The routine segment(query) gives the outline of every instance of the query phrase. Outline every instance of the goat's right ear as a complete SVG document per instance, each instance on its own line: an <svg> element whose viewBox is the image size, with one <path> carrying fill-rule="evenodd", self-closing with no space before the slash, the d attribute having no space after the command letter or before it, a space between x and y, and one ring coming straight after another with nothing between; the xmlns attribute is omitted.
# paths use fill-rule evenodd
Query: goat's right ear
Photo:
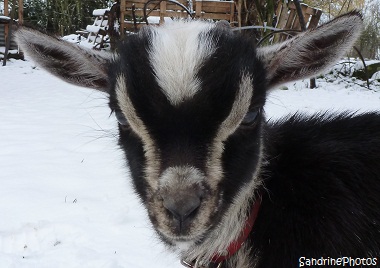
<svg viewBox="0 0 380 268"><path fill-rule="evenodd" d="M15 34L17 43L26 54L40 66L56 76L67 82L80 86L91 88L106 92L108 91L108 87L107 68L111 60L111 56L104 52L100 52L80 47L79 46L39 32L34 30L22 27Z"/></svg>
<svg viewBox="0 0 380 268"><path fill-rule="evenodd" d="M272 88L277 85L288 82L309 77L320 73L335 63L349 50L360 35L363 27L363 22L361 14L355 11L336 18L333 20L313 30L310 30L300 34L293 38L282 43L258 49L257 54L264 64L267 71L268 87Z"/></svg>

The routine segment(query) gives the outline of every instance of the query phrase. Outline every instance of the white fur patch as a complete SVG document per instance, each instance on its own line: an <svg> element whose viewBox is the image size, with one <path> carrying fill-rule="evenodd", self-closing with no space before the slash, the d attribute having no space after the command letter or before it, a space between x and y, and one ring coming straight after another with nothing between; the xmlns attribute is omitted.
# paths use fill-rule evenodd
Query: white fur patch
<svg viewBox="0 0 380 268"><path fill-rule="evenodd" d="M200 81L196 75L203 62L215 51L216 47L208 35L199 35L211 30L216 25L199 21L185 22L178 21L172 24L166 24L162 27L152 28L152 48L149 52L150 60L158 83L171 104L178 105L185 100L190 98L196 94L200 89Z"/></svg>
<svg viewBox="0 0 380 268"><path fill-rule="evenodd" d="M253 94L253 88L252 79L249 75L243 74L242 75L241 81L239 86L239 90L236 95L232 108L229 115L222 123L217 133L212 146L211 150L209 154L207 166L208 168L207 174L211 177L212 187L216 187L216 185L222 176L222 168L221 159L224 149L223 143L231 134L235 132L238 127L246 114L248 112L251 101Z"/></svg>
<svg viewBox="0 0 380 268"><path fill-rule="evenodd" d="M159 182L162 187L166 187L173 188L174 185L176 185L176 188L181 188L181 185L186 186L182 188L186 188L187 185L197 184L201 184L205 180L205 176L201 171L194 167L188 166L177 166L173 167L170 167L165 170L160 177Z"/></svg>
<svg viewBox="0 0 380 268"><path fill-rule="evenodd" d="M159 173L159 167L160 163L155 143L148 131L143 121L138 116L130 98L129 97L125 82L125 78L122 74L117 77L116 90L116 94L121 110L128 121L131 127L138 136L142 139L143 143L144 151L147 162L145 170L145 176L151 187L155 190L158 186L158 182L152 178L157 178Z"/></svg>

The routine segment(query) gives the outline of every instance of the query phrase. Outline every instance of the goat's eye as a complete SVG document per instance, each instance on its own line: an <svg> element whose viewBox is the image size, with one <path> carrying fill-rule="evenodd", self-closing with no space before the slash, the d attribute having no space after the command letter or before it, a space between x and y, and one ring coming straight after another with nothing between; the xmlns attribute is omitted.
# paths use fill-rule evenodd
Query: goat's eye
<svg viewBox="0 0 380 268"><path fill-rule="evenodd" d="M117 120L120 125L123 126L128 126L129 124L126 118L122 112L121 110L115 110L114 112Z"/></svg>
<svg viewBox="0 0 380 268"><path fill-rule="evenodd" d="M245 116L241 123L242 126L250 126L254 125L259 117L259 115L261 111L261 109L254 109L256 110L249 111Z"/></svg>

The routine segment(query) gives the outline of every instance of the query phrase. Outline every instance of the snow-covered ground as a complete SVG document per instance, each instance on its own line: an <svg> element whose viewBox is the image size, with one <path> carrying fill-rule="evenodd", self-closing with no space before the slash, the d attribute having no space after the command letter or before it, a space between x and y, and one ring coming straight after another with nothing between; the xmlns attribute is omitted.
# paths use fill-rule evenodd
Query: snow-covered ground
<svg viewBox="0 0 380 268"><path fill-rule="evenodd" d="M132 190L121 152L116 145L116 122L113 116L110 117L105 94L67 84L35 67L33 63L10 60L5 67L0 68L0 268L61 268L144 268L180 268L177 258L166 250L155 236L144 210ZM274 118L300 110L310 113L326 110L336 111L349 110L361 112L369 110L380 110L380 88L376 87L371 90L336 79L329 83L318 79L318 88L312 90L305 87L308 81L287 84L288 90L277 90L272 92L266 106L267 117Z"/></svg>

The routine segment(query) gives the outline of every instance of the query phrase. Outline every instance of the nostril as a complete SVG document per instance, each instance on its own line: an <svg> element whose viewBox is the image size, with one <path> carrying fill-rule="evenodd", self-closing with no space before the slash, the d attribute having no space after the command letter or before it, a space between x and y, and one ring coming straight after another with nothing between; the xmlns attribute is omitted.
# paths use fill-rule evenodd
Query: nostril
<svg viewBox="0 0 380 268"><path fill-rule="evenodd" d="M186 195L187 196L175 197L168 196L163 199L163 204L166 209L178 220L182 222L183 221L190 217L190 216L195 215L196 210L198 209L201 203L201 199L200 197L196 195L192 196Z"/></svg>

